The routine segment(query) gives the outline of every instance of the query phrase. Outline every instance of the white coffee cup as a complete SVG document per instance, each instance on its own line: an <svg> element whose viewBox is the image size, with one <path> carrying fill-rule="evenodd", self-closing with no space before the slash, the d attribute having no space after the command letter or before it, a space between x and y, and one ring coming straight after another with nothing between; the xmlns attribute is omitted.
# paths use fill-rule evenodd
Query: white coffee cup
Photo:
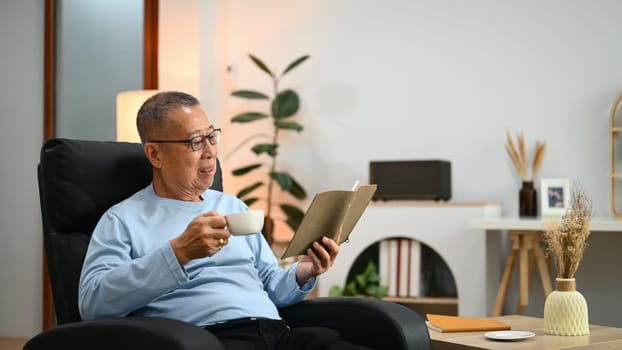
<svg viewBox="0 0 622 350"><path fill-rule="evenodd" d="M264 214L263 210L249 210L251 211L240 212L226 215L227 225L232 235L245 235L257 233L261 231L263 227L264 221Z"/></svg>

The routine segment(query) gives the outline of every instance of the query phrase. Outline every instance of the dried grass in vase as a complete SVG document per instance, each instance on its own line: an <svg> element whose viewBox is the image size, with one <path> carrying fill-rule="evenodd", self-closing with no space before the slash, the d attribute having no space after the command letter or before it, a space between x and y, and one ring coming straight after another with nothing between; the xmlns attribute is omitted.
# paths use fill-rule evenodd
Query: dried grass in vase
<svg viewBox="0 0 622 350"><path fill-rule="evenodd" d="M513 139L508 129L507 132L507 140L506 149L520 178L524 182L530 182L534 181L541 166L544 156L546 148L546 143L544 142L537 141L533 160L531 166L531 174L529 174L529 166L528 162L524 136L522 132L518 134L516 144Z"/></svg>
<svg viewBox="0 0 622 350"><path fill-rule="evenodd" d="M591 230L592 205L591 200L587 197L582 189L575 185L572 192L571 205L566 211L560 222L556 223L549 223L549 226L544 234L544 240L546 247L547 256L553 254L558 270L558 278L570 279L573 278L581 262Z"/></svg>

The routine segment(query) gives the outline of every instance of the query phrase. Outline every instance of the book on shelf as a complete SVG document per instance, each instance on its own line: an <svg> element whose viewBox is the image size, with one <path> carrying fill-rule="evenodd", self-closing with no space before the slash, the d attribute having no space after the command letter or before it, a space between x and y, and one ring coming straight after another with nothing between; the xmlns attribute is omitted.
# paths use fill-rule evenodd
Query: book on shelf
<svg viewBox="0 0 622 350"><path fill-rule="evenodd" d="M413 298L420 297L421 247L421 243L416 240L405 238L390 238L381 241L379 249L379 269L381 284L387 287L387 296L392 297Z"/></svg>
<svg viewBox="0 0 622 350"><path fill-rule="evenodd" d="M337 243L341 244L346 241L374 195L377 185L363 185L359 186L355 185L352 190L331 190L317 193L314 197L293 237L281 258L285 258L297 255L304 255L314 242L325 236L335 239L338 232L341 227L341 235Z"/></svg>
<svg viewBox="0 0 622 350"><path fill-rule="evenodd" d="M457 332L480 331L492 331L509 330L511 329L510 325L493 319L481 318L474 318L457 316L453 316L434 314L426 314L427 319L426 324L428 328L440 332Z"/></svg>
<svg viewBox="0 0 622 350"><path fill-rule="evenodd" d="M408 239L397 239L398 251L398 267L397 265L398 273L398 284L397 289L398 293L398 297L409 297L409 274L410 270L409 261L409 252Z"/></svg>
<svg viewBox="0 0 622 350"><path fill-rule="evenodd" d="M421 243L416 240L409 239L408 242L409 249L408 251L409 257L409 261L408 284L409 282L408 295L410 297L421 297L420 289L421 255Z"/></svg>
<svg viewBox="0 0 622 350"><path fill-rule="evenodd" d="M395 297L397 293L396 293L395 289L396 271L395 264L393 264L393 257L392 251L394 250L392 246L395 243L393 239L385 239L380 241L379 248L379 270L380 284L387 287L387 297Z"/></svg>

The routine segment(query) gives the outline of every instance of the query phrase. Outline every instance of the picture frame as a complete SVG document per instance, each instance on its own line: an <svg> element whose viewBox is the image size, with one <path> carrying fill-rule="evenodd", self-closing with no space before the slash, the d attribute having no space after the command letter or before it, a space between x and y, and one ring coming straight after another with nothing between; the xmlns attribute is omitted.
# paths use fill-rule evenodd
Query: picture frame
<svg viewBox="0 0 622 350"><path fill-rule="evenodd" d="M564 178L552 178L550 179L542 179L540 187L541 209L541 217L553 216L560 217L564 215L570 206L571 196L571 180Z"/></svg>

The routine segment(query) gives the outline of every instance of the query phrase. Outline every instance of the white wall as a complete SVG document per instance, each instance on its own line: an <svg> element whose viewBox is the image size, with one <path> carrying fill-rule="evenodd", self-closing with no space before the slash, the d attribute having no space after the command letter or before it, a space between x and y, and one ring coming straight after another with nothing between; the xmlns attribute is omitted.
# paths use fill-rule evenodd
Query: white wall
<svg viewBox="0 0 622 350"><path fill-rule="evenodd" d="M267 88L267 79L245 56L250 51L279 71L291 60L307 52L312 58L283 80L283 85L298 89L304 107L299 119L307 128L303 133L286 141L283 165L292 169L311 192L327 188L348 186L356 179L367 180L369 160L441 158L452 162L453 199L459 201L502 201L505 215L516 215L519 183L504 149L506 128L514 132L524 131L529 147L538 139L546 141L548 148L540 177L566 177L579 180L593 200L597 216L609 216L609 109L620 91L622 49L616 45L622 24L617 15L622 9L622 3L615 1L436 1L392 1L381 4L376 1L254 1L234 0L225 2L224 11L227 21L223 34L227 49L227 60L234 65L236 87ZM226 126L225 139L230 140L241 126ZM229 115L218 115L224 125Z"/></svg>
<svg viewBox="0 0 622 350"><path fill-rule="evenodd" d="M283 79L281 85L299 91L303 105L298 120L307 127L302 134L284 137L280 165L295 175L311 194L330 188L349 188L355 179L367 181L369 160L441 158L452 162L452 201L501 202L504 216L517 216L519 181L504 149L506 131L524 132L530 152L537 139L547 141L547 151L539 178L568 178L580 182L593 201L596 217L611 217L609 181L609 110L622 88L622 47L616 44L622 31L622 2L611 0L588 1L582 0L471 0L379 1L367 0L317 1L247 0L210 1L210 7L198 0L174 1L160 0L166 6L193 8L184 21L177 17L177 31L184 33L184 24L193 29L200 23L199 45L213 48L213 52L199 52L200 73L188 88L196 88L214 122L223 127L221 155L228 170L251 161L250 151L227 156L240 140L257 128L228 124L230 116L248 106L231 98L213 98L233 89L249 88L271 92L268 78L247 59L248 52L258 56L279 73L292 60L306 53L313 57ZM585 280L584 288L592 290L591 321L622 326L622 319L606 309L619 290L618 277L605 279L606 298L599 297L597 283L603 283L591 269L622 264L616 248L622 243L617 235L601 235L586 254L586 271L579 270L577 277ZM527 314L542 315L543 300L541 289L535 280ZM243 183L225 173L225 189L235 193ZM516 295L509 295L508 311L515 311ZM214 86L200 83L213 78L220 82ZM161 42L162 53L173 43ZM234 68L223 80L227 66Z"/></svg>
<svg viewBox="0 0 622 350"><path fill-rule="evenodd" d="M43 52L44 2L36 0L0 1L0 78L0 105L2 109L0 147L0 230L0 336L32 336L42 328L42 234L36 178L36 167L43 134Z"/></svg>

